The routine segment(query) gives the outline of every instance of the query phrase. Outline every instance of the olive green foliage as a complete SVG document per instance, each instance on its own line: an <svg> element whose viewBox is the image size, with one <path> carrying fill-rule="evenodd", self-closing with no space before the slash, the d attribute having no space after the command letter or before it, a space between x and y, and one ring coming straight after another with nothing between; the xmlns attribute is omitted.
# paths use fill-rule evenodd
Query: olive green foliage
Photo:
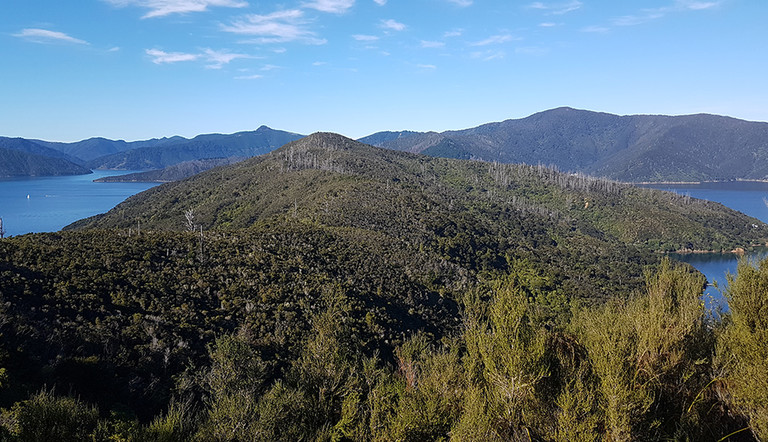
<svg viewBox="0 0 768 442"><path fill-rule="evenodd" d="M658 272L647 277L646 295L627 302L611 302L593 312L581 312L575 324L584 342L598 380L598 391L608 435L614 440L656 439L676 435L678 431L702 431L706 420L699 420L693 398L710 382L713 338L701 297L702 279L698 274L689 273L683 266L673 267L665 260ZM690 422L696 428L686 428ZM696 434L687 434L691 439Z"/></svg>
<svg viewBox="0 0 768 442"><path fill-rule="evenodd" d="M743 338L738 306L720 329L713 325L699 301L703 280L688 268L660 261L653 250L752 242L765 233L765 226L716 206L600 180L557 173L545 168L433 159L375 149L321 133L270 154L139 195L89 224L104 227L0 239L0 438L13 439L43 431L40 409L61 410L59 430L95 440L554 440L715 440L750 424L759 433L762 401L749 383L762 368L749 358L763 338ZM724 339L720 365L713 364L716 335L722 327ZM662 235L653 217L671 222ZM751 375L740 381L734 376L740 370ZM724 355L746 355L729 361Z"/></svg>
<svg viewBox="0 0 768 442"><path fill-rule="evenodd" d="M730 312L725 319L725 327L718 345L718 357L727 387L726 398L736 410L747 418L749 428L756 437L762 440L768 440L768 260L764 260L755 265L743 260L739 264L737 277L730 277L726 293L730 308Z"/></svg>
<svg viewBox="0 0 768 442"><path fill-rule="evenodd" d="M44 389L26 400L15 404L6 418L6 427L15 436L14 440L34 442L41 441L79 441L87 439L98 424L98 410L94 407L85 403L78 399L70 397L57 396L54 391Z"/></svg>
<svg viewBox="0 0 768 442"><path fill-rule="evenodd" d="M589 236L618 238L623 242L661 250L701 249L706 250L731 249L764 242L768 235L768 225L718 204L584 176L562 173L543 167L433 158L374 148L334 134L318 133L288 144L275 151L228 167L215 169L182 181L156 187L133 197L106 214L79 222L72 226L135 228L140 224L151 229L185 229L183 213L193 207L203 228L241 228L280 213L309 218L325 224L352 226L428 239L432 229L453 230L455 235L473 236L506 219L516 223L522 213L527 220L538 218L539 226L522 225L526 235L553 224L560 225L563 242L573 240L565 233L574 228ZM475 223L456 222L473 218Z"/></svg>
<svg viewBox="0 0 768 442"><path fill-rule="evenodd" d="M95 440L509 440L715 440L736 431L747 421L758 435L765 404L760 387L764 342L737 339L744 306L735 301L733 313L722 327L721 366L713 364L716 333L699 297L704 280L684 266L663 261L658 270L646 274L644 288L631 297L573 309L553 308L557 287L520 261L504 277L487 277L456 297L462 313L460 323L437 336L425 329L399 342L383 359L370 343L378 324L357 308L354 292L336 283L321 287L305 316L306 329L292 329L299 341L282 350L256 331L265 329L252 319L210 341L204 356L187 359L202 368L179 371L169 394L175 396L145 424L114 410L100 419L96 407L45 389L5 410L1 422L5 439L30 440L47 431L62 439L89 437ZM738 277L732 283L732 300L744 293L764 293L761 285L741 283ZM752 331L758 322L749 320L743 325ZM29 381L11 370L11 379ZM748 301L760 306L761 296ZM79 355L80 367L89 359ZM726 382L714 376L719 369ZM362 328L371 322L373 331Z"/></svg>

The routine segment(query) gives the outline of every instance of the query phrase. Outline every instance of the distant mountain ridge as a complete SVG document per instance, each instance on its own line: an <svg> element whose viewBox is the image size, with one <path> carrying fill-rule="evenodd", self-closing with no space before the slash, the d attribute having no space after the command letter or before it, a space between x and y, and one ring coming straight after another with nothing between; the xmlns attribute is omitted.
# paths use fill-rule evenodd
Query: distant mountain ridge
<svg viewBox="0 0 768 442"><path fill-rule="evenodd" d="M79 158L84 161L89 161L99 157L144 147L154 147L162 145L189 141L188 139L178 136L173 137L130 142L120 140L112 140L100 137L96 137L72 143L50 142L41 140L31 140L36 143L65 153L72 156Z"/></svg>
<svg viewBox="0 0 768 442"><path fill-rule="evenodd" d="M563 171L583 173L624 182L768 180L768 123L746 121L728 117L705 114L678 116L650 115L619 115L562 107L537 113L525 118L489 123L470 129L439 132L389 131L380 132L358 139L365 144L437 157L484 160L492 162L552 165ZM63 143L0 137L0 148L7 148L48 158L57 158L92 169L139 170L157 170L185 162L217 158L250 157L264 154L305 135L260 126L257 130L227 134L204 134L193 138L173 137L130 142L93 138L73 143ZM5 172L26 175L36 173L63 174L88 172L60 161L29 171L29 165L48 161L41 158L30 160L15 155L6 157ZM167 176L177 174L178 170L169 172Z"/></svg>
<svg viewBox="0 0 768 442"><path fill-rule="evenodd" d="M39 176L68 175L74 175L91 173L91 171L83 167L78 160L66 154L22 138L12 138L0 137L0 177Z"/></svg>
<svg viewBox="0 0 768 442"><path fill-rule="evenodd" d="M94 180L94 182L171 182L186 178L219 166L228 165L244 160L244 157L229 157L227 158L216 158L187 161L169 166L165 168L156 170L104 177Z"/></svg>
<svg viewBox="0 0 768 442"><path fill-rule="evenodd" d="M87 163L88 167L95 169L141 170L152 169L159 169L187 161L217 158L240 157L248 157L260 155L273 150L289 142L302 138L304 135L272 129L262 125L255 131L239 132L231 135L215 134L200 135L190 140L177 140L156 146L146 146L96 158Z"/></svg>
<svg viewBox="0 0 768 442"><path fill-rule="evenodd" d="M91 173L91 171L64 159L49 157L11 149L0 148L0 156L2 160L0 163L0 177L5 178L12 177L37 176L79 175Z"/></svg>
<svg viewBox="0 0 768 442"><path fill-rule="evenodd" d="M744 121L728 117L705 114L680 116L638 115L622 116L563 107L534 114L528 117L486 124L466 130L421 133L392 137L390 132L375 134L362 139L373 141L376 146L442 157L476 159L499 162L553 165L564 171L573 171L628 182L659 181L694 181L752 179L759 180L768 179L768 123Z"/></svg>
<svg viewBox="0 0 768 442"><path fill-rule="evenodd" d="M186 162L192 163L162 172L157 172L144 178L149 181L163 181L179 179L209 168L265 153L304 136L300 134L272 129L265 125L254 131L247 131L230 134L205 134L189 139L180 136L129 142L96 137L72 143L55 142L17 138L0 137L0 149L12 150L14 154L5 154L0 169L0 176L29 176L87 174L93 169L136 170L158 170ZM141 181L141 176L133 178Z"/></svg>

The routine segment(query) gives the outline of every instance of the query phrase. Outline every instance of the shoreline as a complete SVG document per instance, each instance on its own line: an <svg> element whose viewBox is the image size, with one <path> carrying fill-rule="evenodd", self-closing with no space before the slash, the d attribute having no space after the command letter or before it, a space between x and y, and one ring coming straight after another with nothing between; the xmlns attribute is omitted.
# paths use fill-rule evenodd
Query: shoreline
<svg viewBox="0 0 768 442"><path fill-rule="evenodd" d="M743 256L748 252L750 252L757 248L768 248L768 243L763 244L752 244L746 247L737 247L731 250L712 250L690 249L682 249L670 252L661 252L664 254L678 254L682 255L705 254L728 254L739 255Z"/></svg>
<svg viewBox="0 0 768 442"><path fill-rule="evenodd" d="M768 183L768 179L748 179L736 178L738 179L722 180L689 181L654 181L632 182L625 182L622 184L637 185L696 185L709 184L730 183L734 182L759 183Z"/></svg>

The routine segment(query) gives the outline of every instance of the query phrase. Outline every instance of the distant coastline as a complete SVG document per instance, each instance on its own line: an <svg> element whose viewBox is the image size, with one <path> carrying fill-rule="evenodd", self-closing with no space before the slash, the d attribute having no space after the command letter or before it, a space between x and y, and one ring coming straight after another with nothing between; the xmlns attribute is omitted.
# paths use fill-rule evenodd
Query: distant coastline
<svg viewBox="0 0 768 442"><path fill-rule="evenodd" d="M723 180L716 180L694 181L653 181L631 182L626 182L623 184L638 185L695 185L710 184L731 183L735 182L758 183L768 183L768 179L749 179L735 178L737 179Z"/></svg>

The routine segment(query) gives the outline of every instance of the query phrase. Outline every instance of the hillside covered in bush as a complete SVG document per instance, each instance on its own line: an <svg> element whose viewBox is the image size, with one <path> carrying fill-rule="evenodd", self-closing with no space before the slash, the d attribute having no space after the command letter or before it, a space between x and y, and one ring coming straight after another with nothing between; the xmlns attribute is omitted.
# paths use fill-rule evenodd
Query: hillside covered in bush
<svg viewBox="0 0 768 442"><path fill-rule="evenodd" d="M104 215L78 222L67 231L0 239L0 440L35 440L715 440L728 435L765 438L768 421L764 383L765 351L767 267L745 271L731 286L731 312L716 320L700 302L704 279L691 268L661 260L659 250L728 249L766 242L768 226L717 204L536 167L432 158L370 147L333 134L315 134L264 155L140 193Z"/></svg>

